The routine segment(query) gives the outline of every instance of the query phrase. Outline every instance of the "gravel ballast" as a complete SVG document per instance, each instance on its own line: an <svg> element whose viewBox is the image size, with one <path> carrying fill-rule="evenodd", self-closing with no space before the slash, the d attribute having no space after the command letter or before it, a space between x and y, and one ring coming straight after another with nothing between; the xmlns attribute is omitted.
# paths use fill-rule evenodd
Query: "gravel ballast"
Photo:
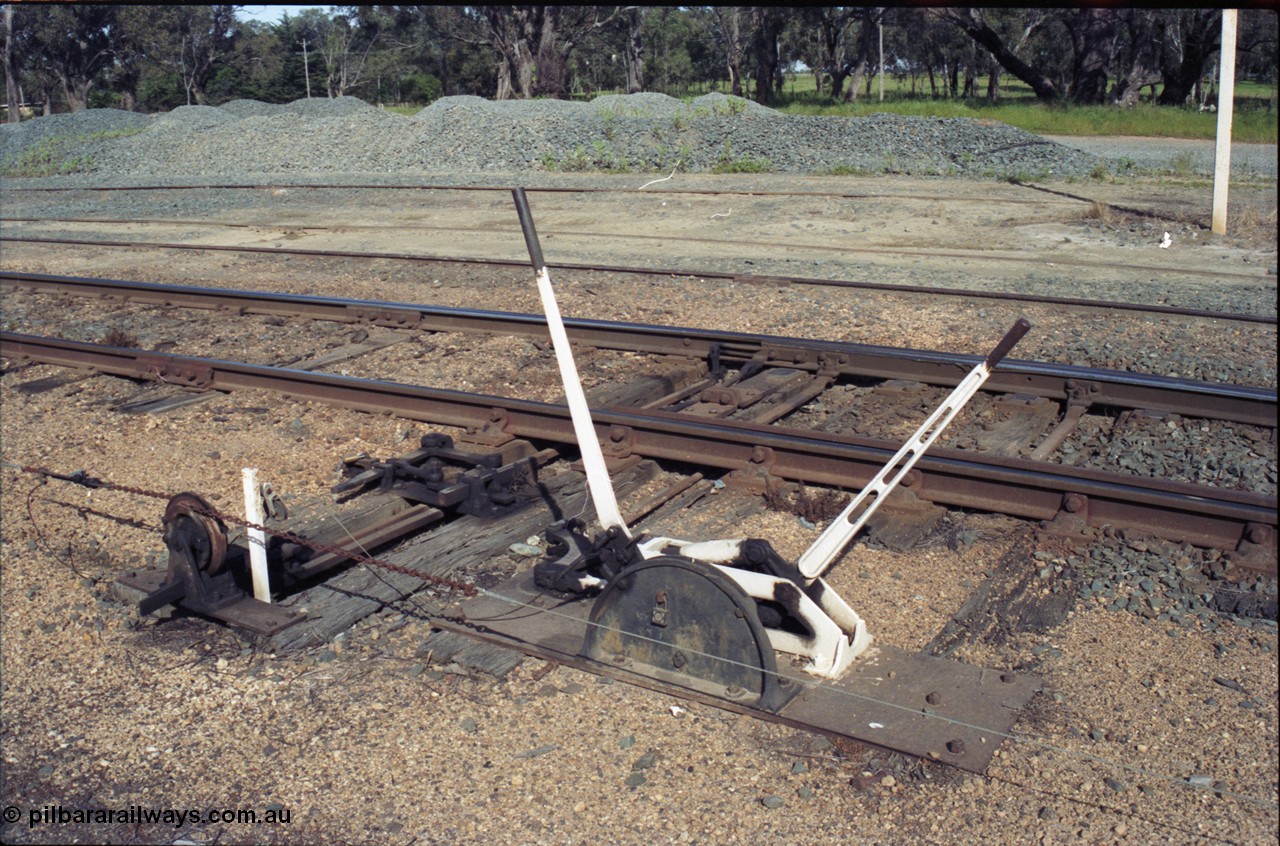
<svg viewBox="0 0 1280 846"><path fill-rule="evenodd" d="M1099 165L1099 158L1002 124L968 119L941 119L880 114L859 119L785 115L750 101L718 94L704 95L687 104L662 94L606 95L586 103L562 101L489 101L473 96L445 97L410 118L384 111L352 97L300 100L280 107L238 99L219 107L185 106L154 118L113 110L92 110L30 121L0 133L0 158L16 160L35 144L56 135L92 159L85 172L151 176L320 172L390 172L462 169L481 171L602 169L644 171L765 170L792 173L848 172L953 175L1067 177L1088 175ZM110 139L98 137L103 133L135 133Z"/></svg>

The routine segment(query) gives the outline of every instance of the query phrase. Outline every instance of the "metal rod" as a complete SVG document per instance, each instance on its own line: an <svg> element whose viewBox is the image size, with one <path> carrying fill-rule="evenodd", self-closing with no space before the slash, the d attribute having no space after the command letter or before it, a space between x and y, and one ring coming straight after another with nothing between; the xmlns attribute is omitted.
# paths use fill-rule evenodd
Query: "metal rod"
<svg viewBox="0 0 1280 846"><path fill-rule="evenodd" d="M617 528L630 537L618 506L601 447L596 436L585 394L577 371L564 324L542 253L524 190L516 187L513 194L526 243L536 275L539 292L546 317L577 441L581 452L589 490L598 520L604 528Z"/></svg>

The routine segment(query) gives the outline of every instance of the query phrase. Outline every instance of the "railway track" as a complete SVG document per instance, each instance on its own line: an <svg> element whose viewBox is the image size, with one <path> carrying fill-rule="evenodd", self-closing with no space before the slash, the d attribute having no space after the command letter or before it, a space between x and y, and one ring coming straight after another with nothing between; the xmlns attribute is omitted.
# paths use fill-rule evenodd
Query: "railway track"
<svg viewBox="0 0 1280 846"><path fill-rule="evenodd" d="M133 281L0 271L0 289L16 293L63 294L129 303L206 310L238 315L265 315L429 332L512 335L546 339L545 317L538 315L339 298L137 282ZM902 380L940 386L954 386L978 359L972 356L838 342L571 318L566 323L576 342L593 348L711 360L739 368L751 362L851 380ZM991 377L987 390L992 393L1015 393L1068 404L1078 409L1142 410L1276 428L1276 391L1132 373L1026 361L1009 361ZM804 391L796 391L786 404L773 403L772 413L780 417L807 401Z"/></svg>
<svg viewBox="0 0 1280 846"><path fill-rule="evenodd" d="M1044 522L1046 529L1073 536L1107 530L1136 531L1236 552L1241 563L1265 573L1275 574L1276 507L1274 497L1007 456L939 448L924 459L904 484L913 500L936 505L991 511ZM489 395L436 389L290 369L3 333L0 337L0 353L9 359L92 369L96 372L208 391L267 390L317 402L451 426L502 437L572 446L575 437L565 406ZM794 429L711 416L720 402L705 402L698 402L676 411L647 408L605 408L595 414L596 431L612 459L646 457L735 472L765 487L773 479L849 487L864 484L897 449L894 443L872 438Z"/></svg>
<svg viewBox="0 0 1280 846"><path fill-rule="evenodd" d="M920 296L949 297L1026 303L1201 318L1276 326L1277 318L1273 315L1226 312L1166 305L1039 295L1015 292L912 285L785 275L762 275L731 272L564 262L550 262L549 267L558 270L602 272L653 277L672 277L730 281L741 284L794 285L853 289ZM408 253L206 244L171 242L0 235L0 243L200 252L216 252L390 261L499 268L522 268L525 263L519 260L433 255ZM1268 277L1227 271L1194 271L1208 276L1259 281ZM931 256L947 255L936 251L898 251L869 249L871 253ZM1162 269L1137 265L1108 265L1081 262L1079 266L1110 267L1149 271ZM982 254L956 253L957 257L983 259ZM231 227L255 226L251 224L224 224Z"/></svg>

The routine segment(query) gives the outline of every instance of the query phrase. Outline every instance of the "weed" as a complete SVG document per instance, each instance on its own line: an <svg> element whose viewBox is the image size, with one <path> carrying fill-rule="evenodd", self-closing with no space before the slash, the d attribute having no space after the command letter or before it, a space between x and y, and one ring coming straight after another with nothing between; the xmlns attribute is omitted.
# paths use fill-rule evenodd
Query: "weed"
<svg viewBox="0 0 1280 846"><path fill-rule="evenodd" d="M548 151L543 153L541 157L541 163L544 170L549 171L555 171L559 170L560 164L558 158L552 153Z"/></svg>
<svg viewBox="0 0 1280 846"><path fill-rule="evenodd" d="M122 329L118 328L113 328L106 334L101 343L107 346L129 348L136 348L140 345L137 337Z"/></svg>
<svg viewBox="0 0 1280 846"><path fill-rule="evenodd" d="M685 114L677 112L672 118L671 127L677 132L683 132L688 126L688 119Z"/></svg>
<svg viewBox="0 0 1280 846"><path fill-rule="evenodd" d="M735 157L731 144L726 140L719 157L712 167L711 172L718 174L743 173L760 173L769 172L773 167L767 159L755 159L748 156Z"/></svg>
<svg viewBox="0 0 1280 846"><path fill-rule="evenodd" d="M826 174L836 176L843 176L847 175L858 176L866 176L872 173L869 169L851 164L841 164L830 168L826 172Z"/></svg>
<svg viewBox="0 0 1280 846"><path fill-rule="evenodd" d="M1114 224L1116 217L1114 209L1108 204L1100 201L1095 201L1083 214L1083 218L1097 220L1105 225L1109 226Z"/></svg>
<svg viewBox="0 0 1280 846"><path fill-rule="evenodd" d="M1187 177L1194 175L1194 162L1190 151L1178 154L1169 160L1169 168L1172 173L1179 176Z"/></svg>
<svg viewBox="0 0 1280 846"><path fill-rule="evenodd" d="M618 116L615 111L610 111L603 114L603 133L605 138L609 140L614 140L616 133L616 124Z"/></svg>
<svg viewBox="0 0 1280 846"><path fill-rule="evenodd" d="M39 144L29 148L20 155L5 160L0 166L0 175L8 177L40 177L76 173L90 169L93 165L93 157L83 156L69 156L69 147L76 139L63 136L55 136L46 139Z"/></svg>
<svg viewBox="0 0 1280 846"><path fill-rule="evenodd" d="M1095 180L1106 180L1110 175L1110 170L1105 161L1099 160L1094 166L1090 173L1090 177Z"/></svg>

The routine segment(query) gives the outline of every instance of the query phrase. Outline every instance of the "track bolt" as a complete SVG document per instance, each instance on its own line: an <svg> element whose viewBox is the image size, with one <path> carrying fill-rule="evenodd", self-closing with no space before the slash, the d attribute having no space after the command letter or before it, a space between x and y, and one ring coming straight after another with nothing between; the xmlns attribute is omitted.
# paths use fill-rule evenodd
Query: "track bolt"
<svg viewBox="0 0 1280 846"><path fill-rule="evenodd" d="M726 695L730 697L737 697L743 694L743 689L735 684L731 684L726 687Z"/></svg>
<svg viewBox="0 0 1280 846"><path fill-rule="evenodd" d="M921 475L918 470L913 469L904 475L900 483L905 488L909 488L913 487L919 482Z"/></svg>
<svg viewBox="0 0 1280 846"><path fill-rule="evenodd" d="M681 669L686 664L687 660L683 653L676 651L672 657L673 666L677 669Z"/></svg>
<svg viewBox="0 0 1280 846"><path fill-rule="evenodd" d="M1270 532L1269 527L1261 524L1252 524L1248 526L1247 534L1247 538L1251 543L1260 544L1266 543L1270 537Z"/></svg>
<svg viewBox="0 0 1280 846"><path fill-rule="evenodd" d="M933 691L926 695L926 702L931 705L937 705L941 703L942 699L941 695L938 691Z"/></svg>
<svg viewBox="0 0 1280 846"><path fill-rule="evenodd" d="M665 591L659 591L655 597L655 602L660 605L664 605L667 600L667 595Z"/></svg>
<svg viewBox="0 0 1280 846"><path fill-rule="evenodd" d="M1077 494L1069 494L1064 498L1063 505L1064 509L1069 513L1077 513L1081 511L1085 508L1087 501L1084 496Z"/></svg>
<svg viewBox="0 0 1280 846"><path fill-rule="evenodd" d="M947 742L946 747L951 754L962 755L965 753L965 745L962 739L954 739Z"/></svg>
<svg viewBox="0 0 1280 846"><path fill-rule="evenodd" d="M767 458L766 450L762 447L755 447L752 452L750 460L753 463L760 464L765 462Z"/></svg>
<svg viewBox="0 0 1280 846"><path fill-rule="evenodd" d="M615 443L621 443L626 437L626 431L621 427L612 427L609 436L611 441Z"/></svg>

